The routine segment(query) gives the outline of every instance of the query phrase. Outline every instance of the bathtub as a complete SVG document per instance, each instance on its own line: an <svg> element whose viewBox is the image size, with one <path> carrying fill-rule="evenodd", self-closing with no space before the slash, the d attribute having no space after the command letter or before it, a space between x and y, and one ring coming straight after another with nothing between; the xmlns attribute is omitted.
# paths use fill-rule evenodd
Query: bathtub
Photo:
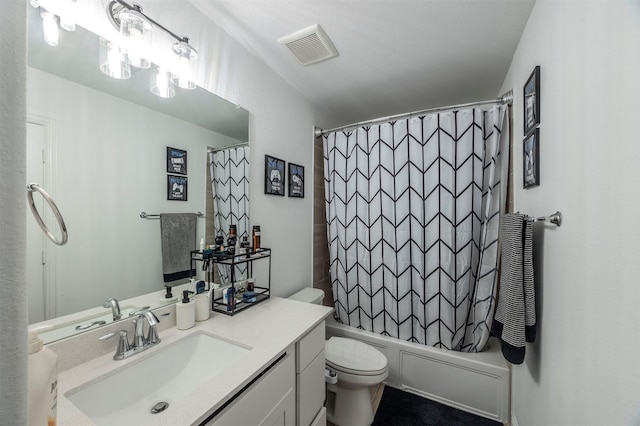
<svg viewBox="0 0 640 426"><path fill-rule="evenodd" d="M385 383L390 386L410 392L462 410L506 424L510 422L510 367L501 354L499 341L494 338L490 339L488 349L480 353L464 353L440 349L403 341L361 330L341 324L329 317L326 322L326 335L327 339L333 336L353 338L371 345L386 355L389 367L389 375Z"/></svg>

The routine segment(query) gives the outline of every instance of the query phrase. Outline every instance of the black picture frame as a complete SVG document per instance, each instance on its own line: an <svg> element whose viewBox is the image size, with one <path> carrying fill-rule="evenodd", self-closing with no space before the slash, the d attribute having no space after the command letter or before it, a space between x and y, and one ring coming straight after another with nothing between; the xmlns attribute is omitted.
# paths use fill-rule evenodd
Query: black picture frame
<svg viewBox="0 0 640 426"><path fill-rule="evenodd" d="M304 167L293 163L288 163L288 179L289 187L288 196L296 198L304 198Z"/></svg>
<svg viewBox="0 0 640 426"><path fill-rule="evenodd" d="M264 193L267 194L283 196L285 195L285 162L282 160L265 154L265 164Z"/></svg>
<svg viewBox="0 0 640 426"><path fill-rule="evenodd" d="M170 147L166 147L167 169L167 173L187 175L187 151Z"/></svg>
<svg viewBox="0 0 640 426"><path fill-rule="evenodd" d="M540 66L536 66L523 87L524 100L523 111L524 134L527 135L540 124Z"/></svg>
<svg viewBox="0 0 640 426"><path fill-rule="evenodd" d="M167 175L167 200L184 201L188 201L188 179L186 176L172 175Z"/></svg>
<svg viewBox="0 0 640 426"><path fill-rule="evenodd" d="M523 141L523 188L527 189L541 185L540 184L540 152L539 129L537 128L527 136Z"/></svg>

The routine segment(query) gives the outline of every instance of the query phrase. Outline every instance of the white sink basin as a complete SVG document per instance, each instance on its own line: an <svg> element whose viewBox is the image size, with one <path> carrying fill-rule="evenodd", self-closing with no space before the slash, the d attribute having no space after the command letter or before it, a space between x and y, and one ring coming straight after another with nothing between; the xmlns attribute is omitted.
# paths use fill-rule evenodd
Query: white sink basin
<svg viewBox="0 0 640 426"><path fill-rule="evenodd" d="M250 352L251 348L204 332L197 332L168 345L150 356L140 355L141 359L67 392L65 396L97 425L128 425L153 423L157 415L150 412L152 408L163 401L169 404L162 412L172 410L172 404L190 393L205 382L210 380L232 363L240 360Z"/></svg>

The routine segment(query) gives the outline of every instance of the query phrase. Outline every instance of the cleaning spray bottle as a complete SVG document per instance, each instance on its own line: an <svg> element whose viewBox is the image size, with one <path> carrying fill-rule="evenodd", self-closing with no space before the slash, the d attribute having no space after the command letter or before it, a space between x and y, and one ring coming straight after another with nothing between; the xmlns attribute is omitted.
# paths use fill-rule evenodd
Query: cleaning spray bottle
<svg viewBox="0 0 640 426"><path fill-rule="evenodd" d="M56 353L43 345L43 340L38 336L38 332L48 327L40 327L38 328L29 329L28 336L28 397L29 425L41 425L56 426L57 400L57 363L58 357Z"/></svg>

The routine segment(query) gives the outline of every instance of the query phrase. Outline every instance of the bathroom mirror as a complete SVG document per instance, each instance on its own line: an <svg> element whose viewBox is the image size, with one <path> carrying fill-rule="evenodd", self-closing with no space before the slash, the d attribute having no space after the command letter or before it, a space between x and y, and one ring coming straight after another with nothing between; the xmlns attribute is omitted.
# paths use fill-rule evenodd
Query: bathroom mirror
<svg viewBox="0 0 640 426"><path fill-rule="evenodd" d="M111 310L101 307L108 298L117 298L124 312L146 306L156 307L165 304L160 241L160 222L157 217L141 218L142 211L152 215L163 213L204 213L211 188L207 175L208 161L207 150L247 143L249 112L201 88L193 90L176 89L175 97L168 99L156 97L149 90L149 70L132 69L132 78L118 81L105 75L99 70L99 37L79 26L72 32L60 31L60 43L54 47L44 44L39 10L29 7L27 109L28 181L38 183L50 193L63 215L69 234L69 242L60 248L45 239L28 212L27 251L30 323L65 324L65 332L44 340L49 341L85 330L75 330L77 325L90 325L90 329L112 321ZM168 147L186 152L186 175L169 171ZM178 200L170 198L170 175L182 177L185 195ZM203 216L198 219L196 242L205 236L205 225L213 220ZM51 230L58 230L49 208L40 206Z"/></svg>

